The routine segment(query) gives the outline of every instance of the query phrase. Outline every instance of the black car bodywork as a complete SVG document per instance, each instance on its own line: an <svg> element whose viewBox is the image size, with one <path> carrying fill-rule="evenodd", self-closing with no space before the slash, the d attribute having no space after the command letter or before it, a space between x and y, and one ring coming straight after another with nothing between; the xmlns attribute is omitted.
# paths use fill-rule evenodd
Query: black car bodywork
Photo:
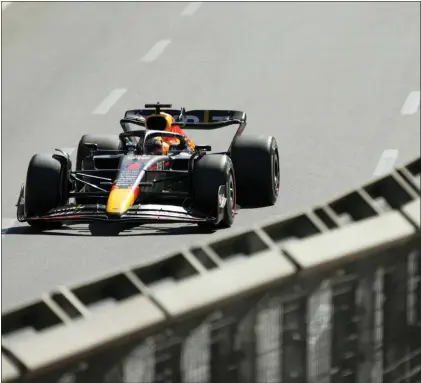
<svg viewBox="0 0 421 383"><path fill-rule="evenodd" d="M209 154L211 150L210 146L197 146L193 152L187 148L186 137L169 132L133 129L133 125L144 126L145 117L163 111L175 117L175 124L186 130L193 129L210 130L236 124L238 128L234 137L241 135L246 125L246 114L240 111L218 110L194 110L190 111L171 109L171 105L145 105L145 109L127 111L124 118L120 122L123 131L119 136L120 148L115 150L103 150L94 143L84 145L89 147L90 154L83 158L81 169L72 170L72 165L69 155L59 150L51 157L60 163L60 179L57 190L52 192L58 201L57 205L41 214L30 214L26 198L26 188L23 184L17 204L17 217L20 222L27 222L34 226L41 223L58 223L73 224L97 221L143 223L147 222L158 223L171 222L210 223L216 226L223 218L227 192L225 184L221 183L214 197L216 209L205 209L192 193L194 188L192 174L195 170L195 165L200 158ZM170 152L166 156L146 155L144 142L154 136L172 136L180 139L180 144L171 148ZM115 202L114 213L110 198L113 188L132 190L120 202L120 209ZM54 188L48 179L38 181L46 183L45 189ZM229 157L231 145L225 153L219 153ZM73 197L76 203L68 203Z"/></svg>

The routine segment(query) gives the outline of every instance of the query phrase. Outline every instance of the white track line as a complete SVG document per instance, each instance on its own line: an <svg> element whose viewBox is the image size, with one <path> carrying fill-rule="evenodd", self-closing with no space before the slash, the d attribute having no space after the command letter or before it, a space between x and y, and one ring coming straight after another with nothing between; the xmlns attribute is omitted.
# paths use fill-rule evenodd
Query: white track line
<svg viewBox="0 0 421 383"><path fill-rule="evenodd" d="M2 5L2 11L6 9L6 8L12 4L12 2L3 2L1 3Z"/></svg>
<svg viewBox="0 0 421 383"><path fill-rule="evenodd" d="M386 149L382 154L377 165L375 170L373 174L376 177L384 175L392 171L399 155L399 151L396 149Z"/></svg>
<svg viewBox="0 0 421 383"><path fill-rule="evenodd" d="M114 104L126 93L127 89L121 88L123 89L117 89L113 90L93 112L93 114L98 115L103 115L107 114Z"/></svg>
<svg viewBox="0 0 421 383"><path fill-rule="evenodd" d="M203 3L204 2L190 2L181 13L181 16L190 16L194 14L200 7Z"/></svg>
<svg viewBox="0 0 421 383"><path fill-rule="evenodd" d="M401 110L401 114L404 115L410 115L414 114L418 111L420 104L420 91L412 91L408 96Z"/></svg>
<svg viewBox="0 0 421 383"><path fill-rule="evenodd" d="M157 42L143 58L142 61L147 62L152 62L161 54L162 54L165 49L169 44L172 40L162 40Z"/></svg>

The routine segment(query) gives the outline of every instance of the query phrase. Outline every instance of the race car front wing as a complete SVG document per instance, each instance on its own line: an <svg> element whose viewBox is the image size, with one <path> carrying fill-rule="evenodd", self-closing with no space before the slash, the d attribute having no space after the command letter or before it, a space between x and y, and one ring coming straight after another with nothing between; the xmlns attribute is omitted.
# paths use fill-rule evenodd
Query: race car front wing
<svg viewBox="0 0 421 383"><path fill-rule="evenodd" d="M114 214L108 214L106 211L106 205L94 204L96 205L68 205L58 208L50 210L47 214L37 217L17 217L20 222L38 221L61 222L68 224L73 224L88 223L98 221L136 223L172 223L176 222L183 223L214 222L218 220L216 217L207 216L198 210L186 209L180 206L170 205L158 205L154 204L140 205L142 204L134 205L128 209L126 213L120 215Z"/></svg>
<svg viewBox="0 0 421 383"><path fill-rule="evenodd" d="M71 204L52 209L44 215L40 216L26 216L24 212L24 191L23 186L17 202L17 221L22 222L38 221L59 222L67 224L75 224L88 223L96 221L135 223L192 223L207 222L217 224L221 221L224 215L224 209L226 201L225 194L225 184L219 187L217 198L218 207L217 212L217 217L211 216L189 204L185 204L185 206L161 204L136 204L132 206L123 214L111 214L107 213L105 204L89 204L81 205Z"/></svg>

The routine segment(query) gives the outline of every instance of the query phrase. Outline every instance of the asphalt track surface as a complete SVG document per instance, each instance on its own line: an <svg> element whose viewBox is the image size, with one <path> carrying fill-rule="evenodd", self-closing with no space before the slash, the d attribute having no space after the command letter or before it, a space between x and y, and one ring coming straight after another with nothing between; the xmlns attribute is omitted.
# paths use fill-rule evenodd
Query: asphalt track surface
<svg viewBox="0 0 421 383"><path fill-rule="evenodd" d="M162 228L146 226L112 237L92 237L85 226L42 235L31 234L25 225L14 224L16 198L30 158L35 152L49 152L55 148L74 148L84 133L120 132L119 121L126 109L141 107L147 102L171 102L175 107L240 109L248 113L248 132L275 136L279 144L281 159L281 196L275 207L240 211L234 227L246 227L274 216L296 213L333 198L371 179L376 171L389 171L390 166L402 164L420 155L420 3L204 3L193 6L185 3L39 3L13 3L2 12L2 287L3 311L25 303L58 286L79 283L120 268L152 261L165 252L200 241L215 234L201 235L194 226L169 225ZM215 133L196 133L191 137L197 142L213 144L215 149L227 147L233 132L231 128Z"/></svg>

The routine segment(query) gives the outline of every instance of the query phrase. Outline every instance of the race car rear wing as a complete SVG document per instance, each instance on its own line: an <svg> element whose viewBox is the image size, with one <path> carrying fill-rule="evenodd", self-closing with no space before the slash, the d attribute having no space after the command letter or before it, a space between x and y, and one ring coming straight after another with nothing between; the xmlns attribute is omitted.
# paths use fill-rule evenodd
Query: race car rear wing
<svg viewBox="0 0 421 383"><path fill-rule="evenodd" d="M232 125L239 125L233 139L242 134L245 128L247 116L245 112L232 110L194 110L186 111L184 107L177 109L171 109L172 104L146 104L144 109L127 110L124 117L120 122L124 132L129 132L132 130L129 125L131 123L140 126L145 126L145 121L148 116L162 112L167 113L174 117L175 121L172 125L178 125L184 130L211 130L218 129Z"/></svg>
<svg viewBox="0 0 421 383"><path fill-rule="evenodd" d="M146 104L144 109L127 110L125 114L124 119L138 120L143 121L149 116L161 112L167 113L174 117L176 125L184 126L185 129L197 129L201 130L221 128L228 125L246 123L246 113L241 111L229 110L194 110L186 111L185 108L177 109L171 109L171 104Z"/></svg>

